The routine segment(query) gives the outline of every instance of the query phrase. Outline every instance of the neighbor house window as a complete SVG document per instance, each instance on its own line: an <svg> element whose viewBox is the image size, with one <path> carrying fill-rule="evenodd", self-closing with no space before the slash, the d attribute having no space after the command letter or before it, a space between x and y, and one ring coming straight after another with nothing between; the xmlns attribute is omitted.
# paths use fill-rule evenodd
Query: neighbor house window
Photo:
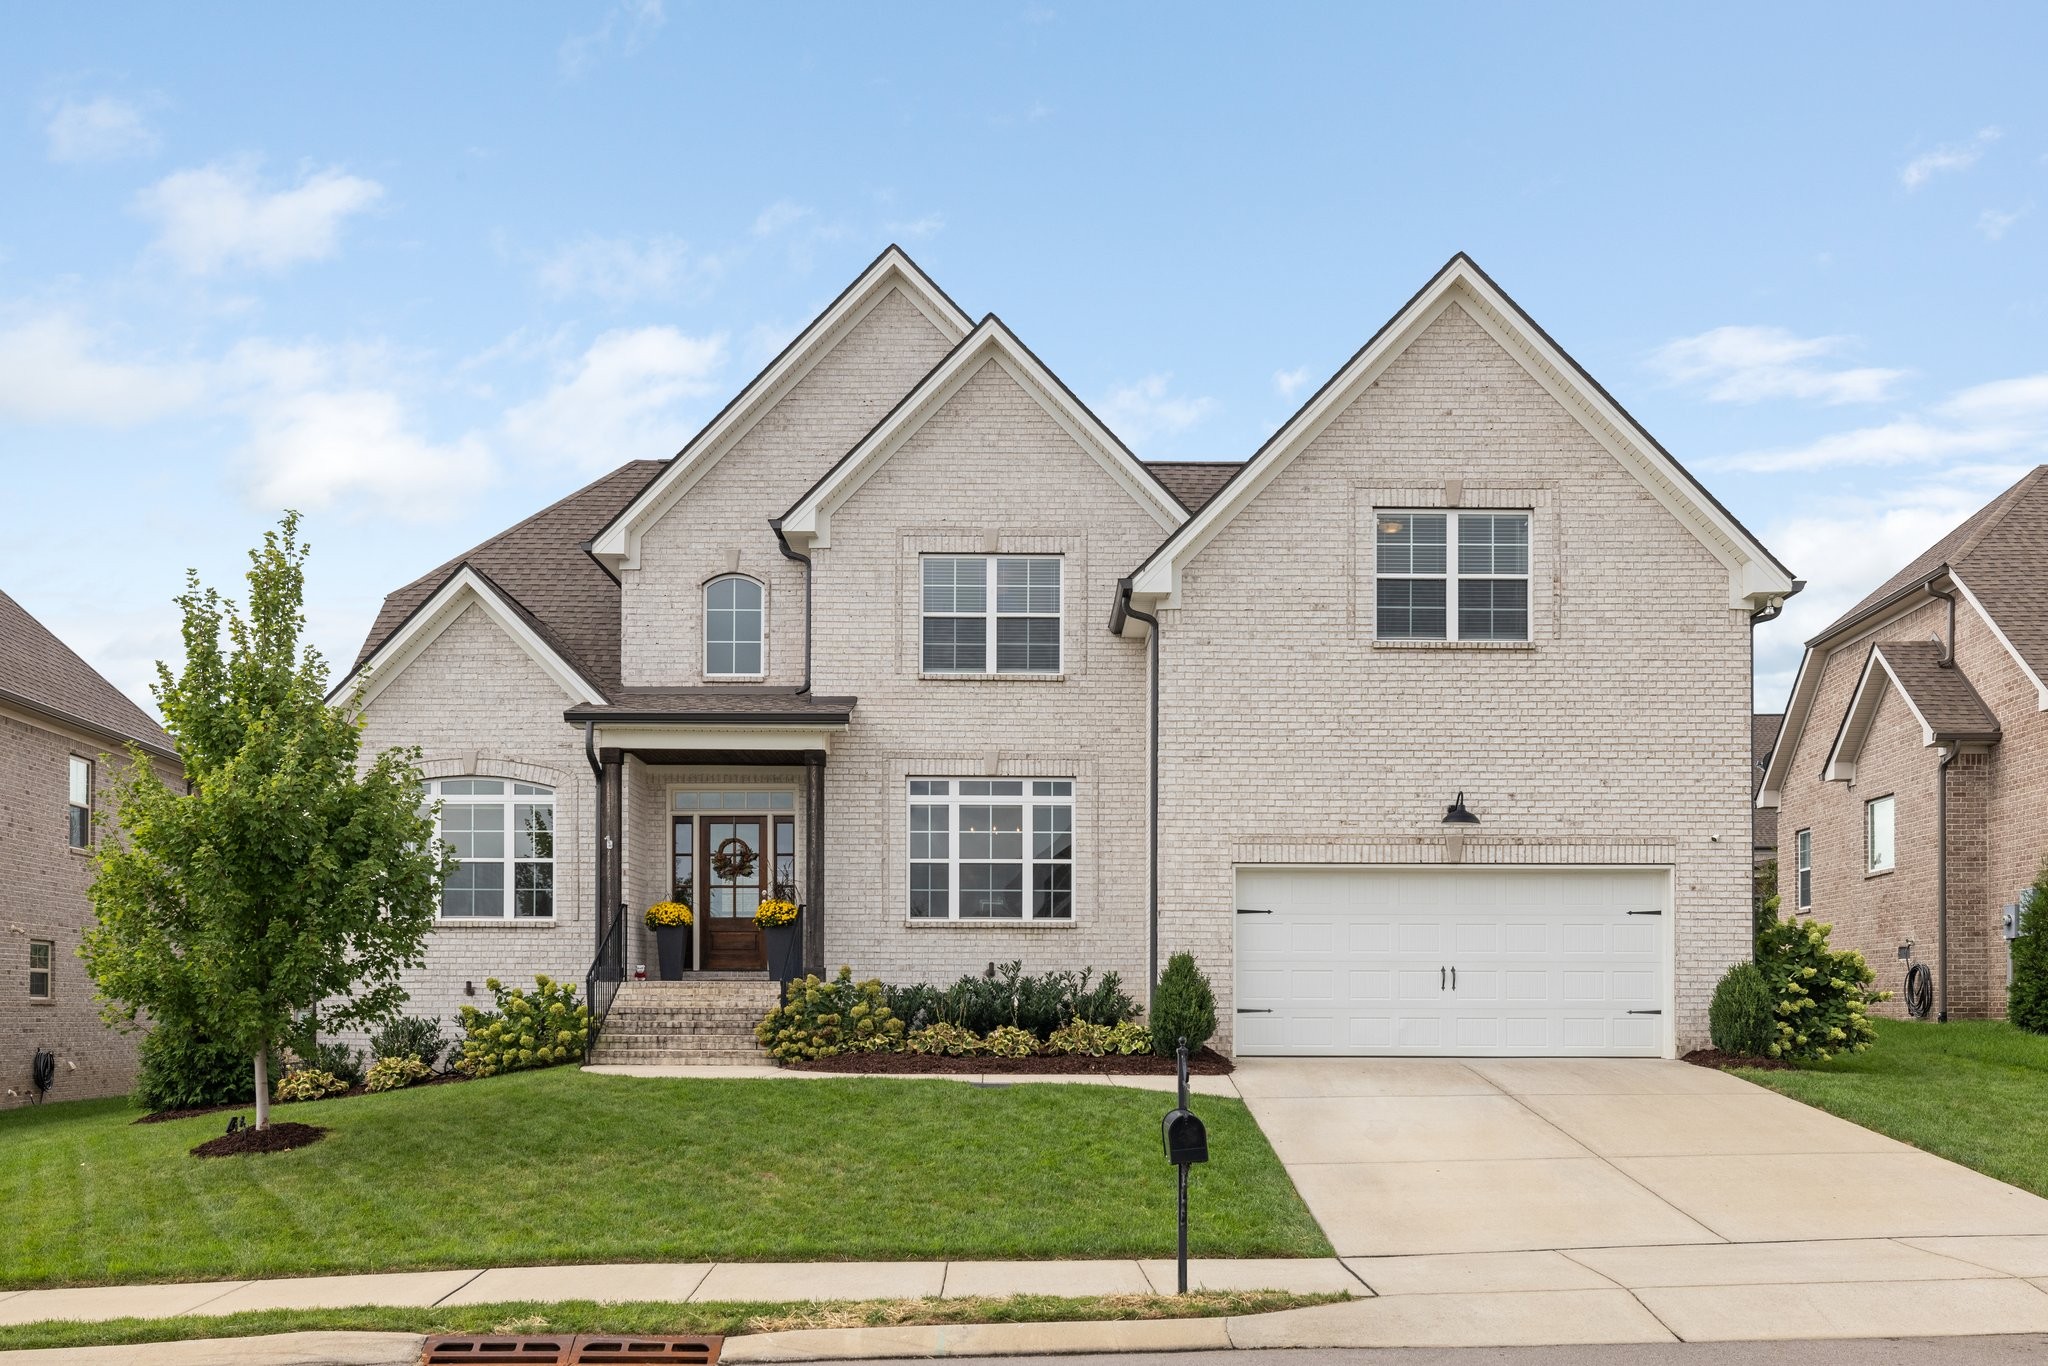
<svg viewBox="0 0 2048 1366"><path fill-rule="evenodd" d="M1866 830L1867 872L1874 873L1891 870L1895 863L1895 817L1894 798L1888 795L1873 799L1866 803Z"/></svg>
<svg viewBox="0 0 2048 1366"><path fill-rule="evenodd" d="M709 676L758 677L763 673L763 589L757 581L741 576L728 576L711 581L705 588L705 672Z"/></svg>
<svg viewBox="0 0 2048 1366"><path fill-rule="evenodd" d="M1529 637L1529 514L1525 512L1417 511L1380 511L1376 516L1376 636L1386 640L1528 641Z"/></svg>
<svg viewBox="0 0 2048 1366"><path fill-rule="evenodd" d="M29 955L28 996L31 1001L48 1001L53 999L54 941L31 939L28 944Z"/></svg>
<svg viewBox="0 0 2048 1366"><path fill-rule="evenodd" d="M92 774L93 765L90 760L76 756L69 756L69 784L68 839L70 847L80 849L89 847L91 839Z"/></svg>
<svg viewBox="0 0 2048 1366"><path fill-rule="evenodd" d="M1056 556L967 556L931 555L922 557L922 671L929 673L1057 674L1061 671L1062 560Z"/></svg>
<svg viewBox="0 0 2048 1366"><path fill-rule="evenodd" d="M428 797L442 802L439 824L440 841L461 863L444 884L440 916L446 920L547 919L554 915L554 790L539 785L494 778L448 778L428 784Z"/></svg>
<svg viewBox="0 0 2048 1366"><path fill-rule="evenodd" d="M1073 914L1073 784L1071 780L1015 779L912 779L909 783L909 916L914 919L1000 920L1069 920Z"/></svg>
<svg viewBox="0 0 2048 1366"><path fill-rule="evenodd" d="M1810 829L1800 829L1795 836L1795 907L1800 910L1810 909L1812 905L1812 854Z"/></svg>

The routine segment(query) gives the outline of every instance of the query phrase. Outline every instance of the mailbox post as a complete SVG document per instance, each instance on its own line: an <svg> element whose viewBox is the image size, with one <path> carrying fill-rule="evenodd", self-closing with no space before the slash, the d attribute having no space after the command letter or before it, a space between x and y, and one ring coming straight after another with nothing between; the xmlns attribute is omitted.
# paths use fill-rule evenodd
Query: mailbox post
<svg viewBox="0 0 2048 1366"><path fill-rule="evenodd" d="M1188 1060L1186 1042L1182 1037L1177 1046L1177 1106L1164 1117L1162 1128L1166 1158L1177 1167L1178 1293L1188 1292L1188 1177L1191 1164L1208 1162L1205 1126L1189 1109Z"/></svg>

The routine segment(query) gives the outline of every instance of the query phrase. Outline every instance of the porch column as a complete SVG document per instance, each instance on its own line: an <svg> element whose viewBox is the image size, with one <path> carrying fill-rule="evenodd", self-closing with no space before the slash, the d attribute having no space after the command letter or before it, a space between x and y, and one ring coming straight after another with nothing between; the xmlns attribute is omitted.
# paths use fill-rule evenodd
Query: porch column
<svg viewBox="0 0 2048 1366"><path fill-rule="evenodd" d="M810 750L804 754L805 770L806 833L805 854L807 888L802 950L804 972L823 976L825 972L825 947L823 917L825 901L825 781L826 753L820 750Z"/></svg>
<svg viewBox="0 0 2048 1366"><path fill-rule="evenodd" d="M623 918L623 755L618 749L605 749L600 755L603 772L603 825L599 832L597 868L602 897L600 933L608 935ZM607 956L610 965L624 971L627 950L622 927Z"/></svg>

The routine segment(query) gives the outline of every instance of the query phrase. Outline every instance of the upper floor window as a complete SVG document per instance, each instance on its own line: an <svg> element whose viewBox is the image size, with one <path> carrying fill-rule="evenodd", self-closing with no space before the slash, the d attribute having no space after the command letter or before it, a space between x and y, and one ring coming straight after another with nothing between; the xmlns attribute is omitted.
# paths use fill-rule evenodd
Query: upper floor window
<svg viewBox="0 0 2048 1366"><path fill-rule="evenodd" d="M429 799L441 800L440 839L461 863L444 885L440 915L444 919L549 919L554 915L554 791L544 786L495 778L447 778L426 784Z"/></svg>
<svg viewBox="0 0 2048 1366"><path fill-rule="evenodd" d="M29 945L28 999L32 1001L49 1001L53 999L54 941L31 939Z"/></svg>
<svg viewBox="0 0 2048 1366"><path fill-rule="evenodd" d="M1070 920L1073 914L1073 781L1064 779L910 779L909 914L912 919L1008 920Z"/></svg>
<svg viewBox="0 0 2048 1366"><path fill-rule="evenodd" d="M763 673L763 589L756 580L735 575L712 580L705 588L705 673L710 676L757 677Z"/></svg>
<svg viewBox="0 0 2048 1366"><path fill-rule="evenodd" d="M69 756L69 786L68 839L70 847L80 849L89 847L91 839L92 779L93 761L76 756Z"/></svg>
<svg viewBox="0 0 2048 1366"><path fill-rule="evenodd" d="M1866 802L1866 833L1867 873L1877 873L1891 870L1895 865L1895 809L1893 796L1887 795Z"/></svg>
<svg viewBox="0 0 2048 1366"><path fill-rule="evenodd" d="M1525 641L1529 639L1529 514L1525 512L1409 511L1381 510L1376 517L1376 636L1383 640Z"/></svg>
<svg viewBox="0 0 2048 1366"><path fill-rule="evenodd" d="M922 558L922 671L929 673L1058 674L1061 670L1062 562L1059 556L979 556L929 555Z"/></svg>
<svg viewBox="0 0 2048 1366"><path fill-rule="evenodd" d="M1800 910L1810 909L1812 905L1812 850L1810 829L1800 829L1795 836L1795 907Z"/></svg>

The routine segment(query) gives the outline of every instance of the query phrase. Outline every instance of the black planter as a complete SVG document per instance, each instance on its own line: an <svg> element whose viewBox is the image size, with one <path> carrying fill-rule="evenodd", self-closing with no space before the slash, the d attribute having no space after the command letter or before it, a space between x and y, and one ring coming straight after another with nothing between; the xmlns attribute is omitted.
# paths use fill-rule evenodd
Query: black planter
<svg viewBox="0 0 2048 1366"><path fill-rule="evenodd" d="M661 980L679 980L690 966L691 948L691 926L658 926L654 929Z"/></svg>
<svg viewBox="0 0 2048 1366"><path fill-rule="evenodd" d="M776 982L784 984L802 975L802 920L800 914L797 919L785 925L762 927L768 974Z"/></svg>

